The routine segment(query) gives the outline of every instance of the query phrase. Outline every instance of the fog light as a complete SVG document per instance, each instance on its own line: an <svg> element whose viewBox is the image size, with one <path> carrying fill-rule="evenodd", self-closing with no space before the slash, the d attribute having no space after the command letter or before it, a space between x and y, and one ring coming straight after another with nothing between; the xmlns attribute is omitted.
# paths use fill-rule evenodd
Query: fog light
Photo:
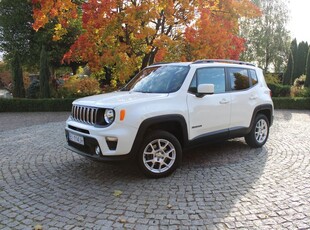
<svg viewBox="0 0 310 230"><path fill-rule="evenodd" d="M112 151L116 150L118 141L118 138L116 137L106 137L106 142L110 150L114 150Z"/></svg>
<svg viewBox="0 0 310 230"><path fill-rule="evenodd" d="M100 156L101 154L101 150L99 146L98 145L95 149L95 152L97 156Z"/></svg>

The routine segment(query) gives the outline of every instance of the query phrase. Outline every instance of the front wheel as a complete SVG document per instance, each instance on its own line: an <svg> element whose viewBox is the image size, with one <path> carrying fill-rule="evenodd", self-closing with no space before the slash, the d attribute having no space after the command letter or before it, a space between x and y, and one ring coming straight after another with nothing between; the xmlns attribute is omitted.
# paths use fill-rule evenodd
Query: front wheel
<svg viewBox="0 0 310 230"><path fill-rule="evenodd" d="M149 177L156 178L164 177L170 175L177 168L181 161L182 157L182 149L180 144L177 138L169 132L157 130L152 132L146 137L141 146L138 156L138 163L140 168L145 175Z"/></svg>
<svg viewBox="0 0 310 230"><path fill-rule="evenodd" d="M256 148L262 147L266 142L268 138L269 132L269 122L267 118L264 114L258 114L255 119L254 124L249 134L246 135L245 138L246 143L251 147Z"/></svg>

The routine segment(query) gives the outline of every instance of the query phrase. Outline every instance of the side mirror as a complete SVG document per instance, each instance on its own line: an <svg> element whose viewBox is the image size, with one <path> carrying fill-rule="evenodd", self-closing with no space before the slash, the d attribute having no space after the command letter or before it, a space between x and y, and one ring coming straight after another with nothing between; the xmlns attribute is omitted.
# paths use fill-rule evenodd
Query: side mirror
<svg viewBox="0 0 310 230"><path fill-rule="evenodd" d="M214 94L214 84L199 84L197 89L197 93L196 96L198 97L202 97L206 95L209 95Z"/></svg>

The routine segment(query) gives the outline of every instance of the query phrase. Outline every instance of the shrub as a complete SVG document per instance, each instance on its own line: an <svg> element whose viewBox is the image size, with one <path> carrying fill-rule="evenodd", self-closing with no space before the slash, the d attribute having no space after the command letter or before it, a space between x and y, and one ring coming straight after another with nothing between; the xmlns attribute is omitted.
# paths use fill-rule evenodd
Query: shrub
<svg viewBox="0 0 310 230"><path fill-rule="evenodd" d="M280 78L279 74L273 73L268 73L266 74L265 75L265 80L267 84L280 84L281 81Z"/></svg>
<svg viewBox="0 0 310 230"><path fill-rule="evenodd" d="M269 88L272 92L272 96L275 97L290 97L290 95L291 87L287 85L275 84L269 83L268 86Z"/></svg>
<svg viewBox="0 0 310 230"><path fill-rule="evenodd" d="M277 97L279 98L273 98L274 105L275 109L291 109L306 110L310 110L310 98L290 98L284 97L286 98Z"/></svg>
<svg viewBox="0 0 310 230"><path fill-rule="evenodd" d="M97 94L101 92L98 81L94 78L86 77L81 78L76 76L72 76L69 80L64 83L58 90L57 93L57 97L67 98L74 97L74 98L92 95Z"/></svg>
<svg viewBox="0 0 310 230"><path fill-rule="evenodd" d="M51 112L56 111L71 111L72 103L74 99L0 99L0 112L33 112L42 111L46 112L51 111Z"/></svg>

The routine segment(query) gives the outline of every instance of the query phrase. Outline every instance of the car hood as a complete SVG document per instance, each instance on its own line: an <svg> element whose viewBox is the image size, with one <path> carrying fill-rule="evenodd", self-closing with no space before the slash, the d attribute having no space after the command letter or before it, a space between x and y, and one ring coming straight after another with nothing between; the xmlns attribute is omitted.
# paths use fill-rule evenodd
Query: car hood
<svg viewBox="0 0 310 230"><path fill-rule="evenodd" d="M118 92L109 93L98 95L81 98L74 101L73 104L78 105L94 107L109 108L114 108L125 104L134 103L140 103L146 101L150 101L159 99L167 97L169 95L166 93L142 93L138 92L122 91L116 91Z"/></svg>

